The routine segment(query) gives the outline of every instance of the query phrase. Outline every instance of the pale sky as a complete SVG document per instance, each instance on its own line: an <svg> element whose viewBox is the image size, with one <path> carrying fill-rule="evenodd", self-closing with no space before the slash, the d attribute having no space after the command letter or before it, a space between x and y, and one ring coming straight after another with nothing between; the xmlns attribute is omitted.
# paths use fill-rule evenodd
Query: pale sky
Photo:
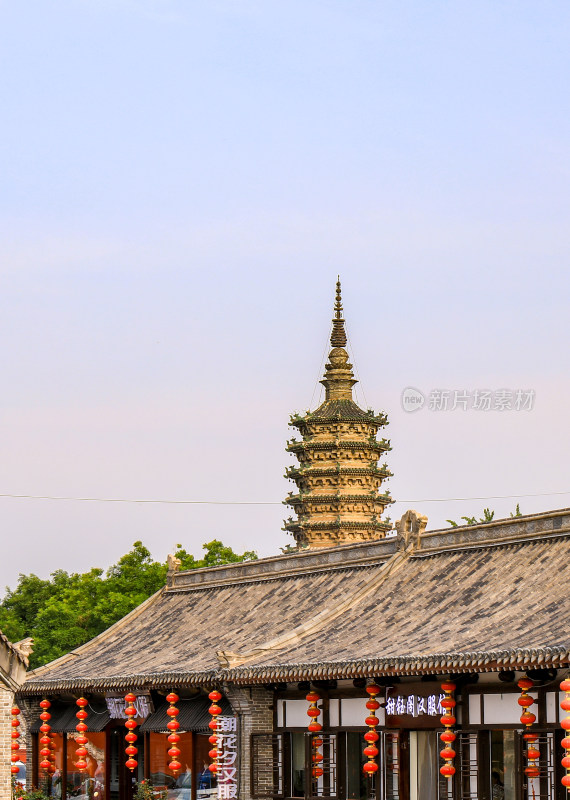
<svg viewBox="0 0 570 800"><path fill-rule="evenodd" d="M140 539L162 560L178 541L199 556L201 544L217 537L236 549L273 555L293 539L279 529L291 511L279 503L292 487L283 477L289 413L315 406L337 275L341 274L351 351L360 379L358 402L388 413L394 519L411 506L428 515L430 529L489 506L507 517L518 499L433 502L427 500L549 493L519 499L524 513L570 506L568 466L570 191L570 7L566 2L298 0L79 0L15 3L0 0L0 323L2 351L0 494L171 500L258 501L274 505L165 505L0 498L2 541L0 586L15 584L18 574L107 567ZM533 410L402 411L400 394L408 386L422 391L533 390Z"/></svg>

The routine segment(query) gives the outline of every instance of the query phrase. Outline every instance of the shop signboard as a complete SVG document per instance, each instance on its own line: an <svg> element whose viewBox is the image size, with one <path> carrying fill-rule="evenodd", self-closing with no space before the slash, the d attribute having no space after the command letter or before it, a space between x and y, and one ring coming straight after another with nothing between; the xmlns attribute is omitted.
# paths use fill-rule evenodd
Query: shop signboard
<svg viewBox="0 0 570 800"><path fill-rule="evenodd" d="M238 760L238 741L237 720L236 716L218 716L218 742L217 749L219 753L218 763L217 800L235 800L238 796L239 779Z"/></svg>
<svg viewBox="0 0 570 800"><path fill-rule="evenodd" d="M399 685L392 687L387 687L385 704L386 722L389 727L406 727L410 728L419 727L438 727L440 718L444 712L440 702L446 697L444 693L440 690L438 685Z"/></svg>
<svg viewBox="0 0 570 800"><path fill-rule="evenodd" d="M127 720L127 716L125 712L126 704L124 696L115 696L107 695L105 699L108 711L111 719ZM150 693L142 693L137 695L134 705L137 711L137 715L134 719L141 720L145 719L154 711Z"/></svg>

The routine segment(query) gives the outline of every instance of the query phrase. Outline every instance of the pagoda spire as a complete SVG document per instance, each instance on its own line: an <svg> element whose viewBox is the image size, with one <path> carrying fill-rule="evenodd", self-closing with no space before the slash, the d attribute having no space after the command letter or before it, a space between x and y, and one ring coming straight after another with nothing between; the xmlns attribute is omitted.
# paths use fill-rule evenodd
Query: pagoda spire
<svg viewBox="0 0 570 800"><path fill-rule="evenodd" d="M342 315L343 309L342 305L341 286L340 277L337 275L336 292L336 297L334 309L333 328L330 340L332 347L338 347L342 348L346 347L347 342L347 338L344 325L345 321Z"/></svg>
<svg viewBox="0 0 570 800"><path fill-rule="evenodd" d="M352 387L357 383L352 370L352 365L348 361L348 354L346 350L347 339L343 314L340 276L337 276L336 295L330 341L332 348L329 354L324 376L320 382L325 387L326 393L325 401L332 400L353 400Z"/></svg>

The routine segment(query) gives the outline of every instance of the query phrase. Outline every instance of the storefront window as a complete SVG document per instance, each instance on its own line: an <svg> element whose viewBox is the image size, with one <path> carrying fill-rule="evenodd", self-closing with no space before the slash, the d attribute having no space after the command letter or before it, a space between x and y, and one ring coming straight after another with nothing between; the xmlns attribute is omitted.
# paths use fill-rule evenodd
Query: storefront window
<svg viewBox="0 0 570 800"><path fill-rule="evenodd" d="M515 800L515 730L492 730L491 735L491 774L492 800Z"/></svg>
<svg viewBox="0 0 570 800"><path fill-rule="evenodd" d="M386 800L399 800L400 794L399 790L400 774L400 748L399 733L386 731L383 738L384 746L385 784L385 796Z"/></svg>
<svg viewBox="0 0 570 800"><path fill-rule="evenodd" d="M62 783L63 763L63 756L64 738L62 734L57 733L53 733L51 737L53 748L53 753L55 757L55 771L48 781L48 792L50 797L55 798L62 798Z"/></svg>
<svg viewBox="0 0 570 800"><path fill-rule="evenodd" d="M217 797L217 781L208 768L211 760L208 754L212 746L209 742L207 735L197 734L194 739L195 753L195 762L197 773L197 800L206 800Z"/></svg>
<svg viewBox="0 0 570 800"><path fill-rule="evenodd" d="M78 771L75 764L79 760L75 752L79 746L75 740L76 734L68 734L67 743L67 794L68 798L79 797L87 797L93 800L106 800L105 783L105 733L86 733L89 740L85 746L88 753L86 759L87 769L83 774Z"/></svg>
<svg viewBox="0 0 570 800"><path fill-rule="evenodd" d="M362 767L367 759L363 754L363 738L360 733L352 732L348 732L346 736L346 768L347 798L350 800L363 800L369 796L369 785L372 779L365 776Z"/></svg>
<svg viewBox="0 0 570 800"><path fill-rule="evenodd" d="M291 766L292 770L291 781L291 792L293 797L304 797L305 791L305 743L304 734L300 732L294 732L291 737Z"/></svg>
<svg viewBox="0 0 570 800"><path fill-rule="evenodd" d="M433 731L410 731L410 800L437 800L438 794L438 746L437 733Z"/></svg>
<svg viewBox="0 0 570 800"><path fill-rule="evenodd" d="M168 800L191 800L192 794L192 733L181 733L178 746L181 751L179 760L183 768L176 779L167 767L170 760L167 752L170 746L167 734L163 733L150 733L149 751L150 779L155 789L166 789Z"/></svg>

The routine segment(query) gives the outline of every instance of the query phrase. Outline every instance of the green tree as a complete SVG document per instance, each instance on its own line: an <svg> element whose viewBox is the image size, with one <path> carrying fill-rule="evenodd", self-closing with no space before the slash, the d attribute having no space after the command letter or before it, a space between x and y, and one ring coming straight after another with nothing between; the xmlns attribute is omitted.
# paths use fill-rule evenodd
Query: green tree
<svg viewBox="0 0 570 800"><path fill-rule="evenodd" d="M55 571L49 579L44 580L35 575L20 575L17 586L13 591L9 589L0 604L0 629L14 642L29 636L34 638L34 652L29 660L32 668L48 662L83 644L112 625L165 585L167 565L153 560L151 552L138 540L132 549L104 572L102 568L94 568L84 573L68 573L62 570ZM177 544L175 554L181 561L181 569L193 569L257 559L257 555L251 550L240 555L217 539L203 545L205 553L202 559L197 559Z"/></svg>
<svg viewBox="0 0 570 800"><path fill-rule="evenodd" d="M476 517L462 516L461 519L464 520L466 525L470 525L480 523L487 523L493 521L495 514L495 510L492 511L488 508L483 508L483 516L478 521ZM510 513L510 518L522 516L519 504L517 504L515 511ZM458 523L450 519L445 520L453 527L458 527Z"/></svg>

